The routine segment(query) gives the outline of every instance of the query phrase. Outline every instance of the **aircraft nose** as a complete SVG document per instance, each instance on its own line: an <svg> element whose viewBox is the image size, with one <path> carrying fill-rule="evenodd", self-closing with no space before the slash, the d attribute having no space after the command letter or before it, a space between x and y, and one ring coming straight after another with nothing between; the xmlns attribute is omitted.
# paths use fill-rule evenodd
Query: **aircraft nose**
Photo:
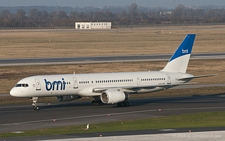
<svg viewBox="0 0 225 141"><path fill-rule="evenodd" d="M16 97L18 97L18 94L17 96L18 92L15 88L12 88L10 91L10 95Z"/></svg>

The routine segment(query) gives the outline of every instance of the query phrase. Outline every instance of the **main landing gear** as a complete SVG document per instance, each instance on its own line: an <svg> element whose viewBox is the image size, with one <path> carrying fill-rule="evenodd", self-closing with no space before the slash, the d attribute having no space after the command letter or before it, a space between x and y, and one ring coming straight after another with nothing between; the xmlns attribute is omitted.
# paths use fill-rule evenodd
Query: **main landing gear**
<svg viewBox="0 0 225 141"><path fill-rule="evenodd" d="M104 104L101 100L99 96L95 96L94 99L96 99L92 101L92 105L95 106L99 106Z"/></svg>
<svg viewBox="0 0 225 141"><path fill-rule="evenodd" d="M32 100L33 101L32 106L33 106L33 110L39 110L39 106L37 106L37 103L38 97L32 97L31 101Z"/></svg>
<svg viewBox="0 0 225 141"><path fill-rule="evenodd" d="M99 106L104 104L104 102L103 104L101 100L93 100L92 103L93 106Z"/></svg>
<svg viewBox="0 0 225 141"><path fill-rule="evenodd" d="M94 106L98 106L103 105L105 104L101 101L100 97L94 97L95 100L92 101L92 105ZM117 103L117 106L120 107L129 107L130 105L128 101L126 99L125 101Z"/></svg>
<svg viewBox="0 0 225 141"><path fill-rule="evenodd" d="M125 101L117 103L117 106L120 107L128 107L130 105L128 101Z"/></svg>

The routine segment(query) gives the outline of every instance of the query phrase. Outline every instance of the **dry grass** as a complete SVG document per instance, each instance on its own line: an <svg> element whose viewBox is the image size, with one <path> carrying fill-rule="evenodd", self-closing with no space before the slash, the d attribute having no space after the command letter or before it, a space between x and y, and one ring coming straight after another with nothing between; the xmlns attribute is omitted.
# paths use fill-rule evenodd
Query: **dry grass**
<svg viewBox="0 0 225 141"><path fill-rule="evenodd" d="M166 62L128 62L126 63L113 63L97 64L93 64L61 65L39 66L27 66L5 67L0 67L0 93L4 94L5 93L9 93L10 89L22 78L34 75L53 74L71 74L75 72L78 74L83 73L88 73L111 72L115 72L136 71L159 70L163 68L165 66ZM212 77L197 79L194 80L201 83L224 83L225 81L225 61L221 59L222 60L194 60L190 61L189 66L187 72L195 75L210 74L220 74L217 76Z"/></svg>
<svg viewBox="0 0 225 141"><path fill-rule="evenodd" d="M224 43L225 45L225 26L184 26L174 27L170 26L168 27L155 27L143 28L123 29L101 30L29 30L14 30L0 31L0 58L25 58L48 57L61 57L84 56L100 56L121 55L144 54L172 54L187 33L196 33L197 36L193 52L225 52ZM116 72L135 71L160 70L165 66L166 62L130 62L126 63L116 63L94 64L66 65L34 66L1 67L0 68L0 94L4 94L9 93L10 89L22 78L34 75L49 74L60 74L77 72L77 74L82 73ZM188 70L187 72L195 75L208 74L221 74L218 76L194 80L201 83L225 83L225 60L192 60L189 64ZM191 89L173 90L169 90L143 95L141 97L158 96L173 96L194 94L210 94L223 93L225 90L221 87L217 88ZM0 103L7 101L19 102L19 103L24 101L27 99L18 99L11 97L0 97ZM53 101L53 98L44 98L43 101ZM131 97L137 97L140 95L134 95Z"/></svg>
<svg viewBox="0 0 225 141"><path fill-rule="evenodd" d="M196 33L197 36L193 52L224 52L225 50L224 46L225 42L224 38L225 36L225 26L181 26L175 27L171 26L165 27L132 28L123 29L101 30L77 30L73 29L69 30L4 30L0 31L0 52L1 50L0 58L26 58L49 57L63 57L86 56L99 56L122 55L145 54L157 54L172 53L177 47L187 33Z"/></svg>

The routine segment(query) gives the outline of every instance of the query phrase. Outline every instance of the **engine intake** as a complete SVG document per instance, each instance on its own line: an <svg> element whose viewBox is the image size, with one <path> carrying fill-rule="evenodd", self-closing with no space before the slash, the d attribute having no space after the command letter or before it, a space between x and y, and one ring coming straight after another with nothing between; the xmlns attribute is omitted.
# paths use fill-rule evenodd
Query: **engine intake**
<svg viewBox="0 0 225 141"><path fill-rule="evenodd" d="M129 96L130 95L123 93L125 92L120 91L120 89L109 89L111 90L107 90L103 92L102 93L100 97L102 102L106 104L112 104L122 102L126 100L128 100Z"/></svg>

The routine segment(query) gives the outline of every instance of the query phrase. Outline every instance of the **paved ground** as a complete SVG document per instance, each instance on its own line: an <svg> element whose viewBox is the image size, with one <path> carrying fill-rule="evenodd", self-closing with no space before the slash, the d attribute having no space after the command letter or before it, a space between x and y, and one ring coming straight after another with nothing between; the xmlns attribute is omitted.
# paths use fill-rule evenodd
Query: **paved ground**
<svg viewBox="0 0 225 141"><path fill-rule="evenodd" d="M30 137L16 137L4 138L0 138L0 140L7 141L96 141L103 141L107 140L112 141L147 141L151 140L158 141L181 141L179 140L188 141L224 141L225 135L225 128L200 128L188 129L184 128L186 129L166 129L152 130L122 131L116 132L94 133L73 134L63 135L42 136Z"/></svg>
<svg viewBox="0 0 225 141"><path fill-rule="evenodd" d="M30 65L57 64L70 64L89 63L96 63L115 62L120 62L139 61L154 61L161 60L161 61L165 60L169 60L172 54L163 54L159 55L144 55L124 56L106 56L86 57L80 57L60 58L36 58L16 59L0 59L0 66L13 66ZM193 54L191 55L191 59L220 59L225 58L225 52L221 52L223 53L205 53Z"/></svg>
<svg viewBox="0 0 225 141"><path fill-rule="evenodd" d="M94 137L90 138L86 137L87 138L75 138L63 139L59 139L41 140L42 141L150 141L148 140L155 141L182 141L207 141L224 141L225 135L225 131L210 131L206 132L194 132L180 133L176 133L158 134L150 134L138 135L120 136L100 137Z"/></svg>
<svg viewBox="0 0 225 141"><path fill-rule="evenodd" d="M211 111L225 111L225 95L210 95L206 96L181 97L169 98L158 98L136 99L130 100L130 107L118 107L114 105L93 106L88 102L78 102L74 101L66 103L62 103L50 105L44 103L40 103L40 111L33 111L31 105L6 106L0 107L0 133L5 132L11 132L52 127L56 127L72 125L82 125L98 123L103 122L108 122L135 119L147 118L164 116L181 114L188 113L193 113ZM158 110L161 109L161 111Z"/></svg>

